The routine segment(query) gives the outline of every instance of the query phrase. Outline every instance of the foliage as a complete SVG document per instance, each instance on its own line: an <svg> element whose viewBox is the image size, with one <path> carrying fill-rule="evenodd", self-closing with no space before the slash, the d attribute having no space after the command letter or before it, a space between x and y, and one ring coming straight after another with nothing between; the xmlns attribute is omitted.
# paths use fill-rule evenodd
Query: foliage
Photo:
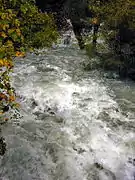
<svg viewBox="0 0 135 180"><path fill-rule="evenodd" d="M25 45L26 43L28 47L40 48L47 46L51 46L52 42L56 41L58 34L56 30L56 28L54 24L52 15L49 15L45 13L40 13L38 12L38 8L27 2L23 4L22 3L20 7L21 13L20 12L21 24L21 29L25 38Z"/></svg>
<svg viewBox="0 0 135 180"><path fill-rule="evenodd" d="M4 9L3 5L2 7L1 5L0 12L0 113L1 115L8 111L10 108L17 107L17 103L15 103L15 94L14 90L11 86L10 82L10 78L9 74L12 70L13 64L12 57L16 55L16 51L20 49L18 48L17 50L16 45L18 43L22 43L23 41L23 39L20 28L20 23L16 16L16 14L10 9ZM2 116L2 119L3 117L6 122L8 119L7 117Z"/></svg>
<svg viewBox="0 0 135 180"><path fill-rule="evenodd" d="M118 34L121 23L122 24L128 28L133 29L135 29L135 1L133 0L106 0L108 1L102 0L90 0L89 3L90 4L89 6L90 10L94 13L96 18L99 20L102 25L100 28L103 34L107 40L111 40L110 39L115 37Z"/></svg>
<svg viewBox="0 0 135 180"><path fill-rule="evenodd" d="M120 57L119 58L113 61L105 60L109 67L113 66L119 68L124 67L125 71L129 71L129 69L134 67L135 70L135 60L134 62L129 59L132 59L135 54L135 39L134 41L135 35L135 1L133 0L89 0L89 7L91 11L95 14L95 18L92 19L92 23L96 21L95 20L99 23L100 21L100 33L105 40L109 47L110 51L113 55L115 54Z"/></svg>
<svg viewBox="0 0 135 180"><path fill-rule="evenodd" d="M53 20L53 16L50 14L43 13L39 12L38 8L35 6L34 1L35 0L9 0L11 1L2 0L5 2L6 6L14 10L15 11L20 22L20 27L22 34L24 37L24 44L26 47L27 48L31 47L36 48L42 48L46 46L51 46L52 42L56 41L58 36L58 34L56 30L56 27Z"/></svg>
<svg viewBox="0 0 135 180"><path fill-rule="evenodd" d="M14 89L11 85L10 80L10 74L13 69L13 57L20 57L25 56L25 51L31 48L41 48L46 46L50 46L57 39L58 35L56 28L54 24L52 15L44 14L38 11L38 9L35 5L33 0L1 0L0 3L0 120L4 120L7 121L9 117L6 117L7 112L13 108L17 109L19 105L15 102L16 98Z"/></svg>
<svg viewBox="0 0 135 180"><path fill-rule="evenodd" d="M134 9L135 5L135 1L133 0L126 0L128 1L120 0L109 0L105 1L99 0L90 0L90 6L89 6L92 12L93 11L95 13L96 17L100 18L100 21L103 22L108 23L106 24L111 25L113 24L115 26L119 23L123 22L123 20L127 19L130 25L133 26L135 25L135 20L134 15L135 17L135 11Z"/></svg>

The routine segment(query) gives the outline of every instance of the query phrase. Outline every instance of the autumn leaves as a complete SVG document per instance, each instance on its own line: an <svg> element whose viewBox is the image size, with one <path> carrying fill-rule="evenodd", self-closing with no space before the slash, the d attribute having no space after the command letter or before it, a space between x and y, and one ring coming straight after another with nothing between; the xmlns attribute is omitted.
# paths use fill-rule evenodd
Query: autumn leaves
<svg viewBox="0 0 135 180"><path fill-rule="evenodd" d="M11 85L10 80L10 75L13 70L13 61L15 57L24 57L26 50L37 48L51 47L52 43L56 41L58 37L58 33L56 27L54 23L53 16L50 14L45 13L41 13L35 5L33 0L22 0L24 1L16 0L1 0L0 3L0 115L0 120L3 119L3 115L13 109L18 107L18 104L14 101L16 101L16 97L14 89Z"/></svg>
<svg viewBox="0 0 135 180"><path fill-rule="evenodd" d="M20 28L20 23L13 11L10 9L4 9L4 7L1 7L0 14L0 121L2 117L2 120L7 121L8 119L9 118L3 115L10 110L10 109L14 107L16 108L19 106L18 105L15 101L16 98L14 89L11 87L10 78L10 72L12 71L13 65L13 57L17 56L18 57L24 56L25 54L24 52L20 52L20 46L16 46L22 43L23 39Z"/></svg>

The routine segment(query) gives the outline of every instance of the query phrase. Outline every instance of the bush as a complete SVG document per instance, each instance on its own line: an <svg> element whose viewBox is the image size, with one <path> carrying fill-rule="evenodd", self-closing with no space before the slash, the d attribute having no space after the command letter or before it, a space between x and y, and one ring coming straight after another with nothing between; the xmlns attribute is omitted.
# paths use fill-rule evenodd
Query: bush
<svg viewBox="0 0 135 180"><path fill-rule="evenodd" d="M91 11L95 14L96 19L98 19L101 25L100 28L100 34L102 34L110 52L114 58L108 59L105 58L102 63L103 63L103 67L114 69L118 69L123 72L120 74L124 74L124 76L128 76L129 72L131 75L131 69L133 74L135 78L135 24L135 1L133 0L127 0L129 1L121 0L109 0L105 1L95 0L90 0L89 2L90 6L89 7Z"/></svg>
<svg viewBox="0 0 135 180"><path fill-rule="evenodd" d="M13 108L18 108L18 104L15 101L16 97L14 89L11 85L10 80L10 74L13 69L13 57L20 57L25 56L25 52L31 48L42 48L46 46L51 46L52 43L57 40L58 34L55 26L53 20L53 16L39 12L37 7L35 6L34 1L22 0L2 0L0 3L0 115L1 113L0 119L7 121L8 117L5 116L8 111Z"/></svg>

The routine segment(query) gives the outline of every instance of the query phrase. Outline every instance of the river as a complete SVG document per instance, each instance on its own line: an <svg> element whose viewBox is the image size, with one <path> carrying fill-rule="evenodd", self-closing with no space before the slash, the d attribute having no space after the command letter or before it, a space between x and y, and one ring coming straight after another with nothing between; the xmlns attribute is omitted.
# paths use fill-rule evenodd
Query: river
<svg viewBox="0 0 135 180"><path fill-rule="evenodd" d="M0 158L0 180L135 180L135 103L135 84L129 80L109 79L105 78L101 72L97 71L84 71L83 66L83 62L89 61L84 52L73 46L67 47L62 46L42 51L39 54L29 53L24 59L16 60L14 72L12 76L14 86L19 97L18 100L21 105L20 112L21 116L20 119L14 119L4 126L2 132L7 144L7 150L4 156Z"/></svg>

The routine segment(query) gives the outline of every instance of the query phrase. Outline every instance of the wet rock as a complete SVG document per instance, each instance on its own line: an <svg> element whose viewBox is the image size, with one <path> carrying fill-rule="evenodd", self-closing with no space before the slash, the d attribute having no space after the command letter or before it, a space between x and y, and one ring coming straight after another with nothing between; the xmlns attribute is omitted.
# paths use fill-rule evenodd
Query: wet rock
<svg viewBox="0 0 135 180"><path fill-rule="evenodd" d="M39 105L38 104L34 99L30 100L33 102L31 102L32 108L34 108Z"/></svg>
<svg viewBox="0 0 135 180"><path fill-rule="evenodd" d="M37 111L33 113L35 115L39 117L40 116L46 117L47 116L52 115L50 116L55 115L57 114L51 109L51 108L46 106L43 112L40 108L38 111ZM39 105L34 101L33 102L33 108L37 106Z"/></svg>
<svg viewBox="0 0 135 180"><path fill-rule="evenodd" d="M3 156L5 154L6 150L6 145L5 140L2 136L0 139L0 156Z"/></svg>
<svg viewBox="0 0 135 180"><path fill-rule="evenodd" d="M35 107L39 105L34 101L32 103L32 107L33 106Z"/></svg>
<svg viewBox="0 0 135 180"><path fill-rule="evenodd" d="M85 98L84 101L93 101L93 98L91 97L87 98Z"/></svg>
<svg viewBox="0 0 135 180"><path fill-rule="evenodd" d="M53 68L46 68L45 71L48 72L57 71Z"/></svg>
<svg viewBox="0 0 135 180"><path fill-rule="evenodd" d="M79 96L79 93L77 92L73 92L73 94L71 95L75 96Z"/></svg>
<svg viewBox="0 0 135 180"><path fill-rule="evenodd" d="M49 106L46 111L48 113L51 115L55 115L56 114Z"/></svg>
<svg viewBox="0 0 135 180"><path fill-rule="evenodd" d="M94 164L94 165L99 172L97 173L103 172L105 176L107 176L109 179L116 180L116 177L114 173L110 170L104 167L102 167L104 166L97 162L95 163Z"/></svg>
<svg viewBox="0 0 135 180"><path fill-rule="evenodd" d="M81 148L78 150L79 155L80 154L86 152L86 150Z"/></svg>
<svg viewBox="0 0 135 180"><path fill-rule="evenodd" d="M82 148L79 148L73 147L73 151L74 150L78 152L78 154L82 154L82 153L86 152L86 150Z"/></svg>
<svg viewBox="0 0 135 180"><path fill-rule="evenodd" d="M51 111L51 109L52 108L48 107L47 112Z"/></svg>
<svg viewBox="0 0 135 180"><path fill-rule="evenodd" d="M104 169L102 165L97 162L93 164L96 166L95 167L100 170Z"/></svg>
<svg viewBox="0 0 135 180"><path fill-rule="evenodd" d="M7 112L9 110L9 106L5 106L2 108L3 112Z"/></svg>
<svg viewBox="0 0 135 180"><path fill-rule="evenodd" d="M128 162L134 166L135 166L135 158L130 158L129 156L128 161Z"/></svg>
<svg viewBox="0 0 135 180"><path fill-rule="evenodd" d="M52 111L48 112L52 115L55 115L55 112Z"/></svg>

